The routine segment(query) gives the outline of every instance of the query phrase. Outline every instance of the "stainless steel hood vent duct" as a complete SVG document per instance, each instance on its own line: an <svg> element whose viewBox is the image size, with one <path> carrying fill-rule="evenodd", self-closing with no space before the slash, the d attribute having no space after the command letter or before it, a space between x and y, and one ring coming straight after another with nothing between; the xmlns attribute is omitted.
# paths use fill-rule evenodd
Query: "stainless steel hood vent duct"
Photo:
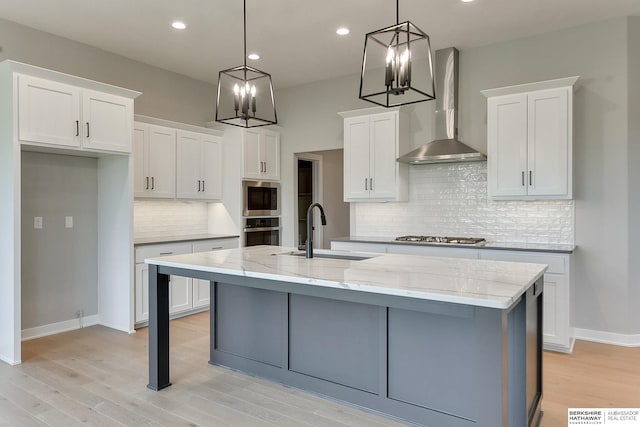
<svg viewBox="0 0 640 427"><path fill-rule="evenodd" d="M435 121L436 140L425 144L414 150L398 158L397 161L412 164L425 164L479 161L487 159L485 155L457 140L457 127L458 121L457 117L458 89L458 50L452 47L435 51L436 114Z"/></svg>

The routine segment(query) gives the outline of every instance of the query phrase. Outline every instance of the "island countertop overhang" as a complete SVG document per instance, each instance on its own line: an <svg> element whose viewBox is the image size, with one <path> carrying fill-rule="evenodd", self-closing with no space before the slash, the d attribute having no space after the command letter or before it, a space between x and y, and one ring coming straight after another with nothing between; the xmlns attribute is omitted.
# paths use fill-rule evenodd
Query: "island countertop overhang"
<svg viewBox="0 0 640 427"><path fill-rule="evenodd" d="M227 275L244 277L363 292L500 309L509 309L544 273L548 266L539 264L388 254L372 254L370 259L356 260L316 258L310 259L292 255L296 250L292 248L272 246L257 246L234 249L152 258L145 260L147 264Z"/></svg>

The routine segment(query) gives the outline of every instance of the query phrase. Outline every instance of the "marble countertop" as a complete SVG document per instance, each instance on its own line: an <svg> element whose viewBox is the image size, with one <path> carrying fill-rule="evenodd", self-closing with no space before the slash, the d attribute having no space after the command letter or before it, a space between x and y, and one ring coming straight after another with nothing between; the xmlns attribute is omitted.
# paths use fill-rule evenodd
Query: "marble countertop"
<svg viewBox="0 0 640 427"><path fill-rule="evenodd" d="M170 235L152 237L134 238L134 246L154 244L169 243L203 240L217 239L230 238L239 238L239 235L213 234L198 234L196 235L191 235L169 236Z"/></svg>
<svg viewBox="0 0 640 427"><path fill-rule="evenodd" d="M375 237L353 236L331 238L332 241L343 242L370 243L423 246L442 247L450 247L476 249L507 250L557 253L573 253L576 247L574 244L553 244L531 243L504 242L490 241L483 245L446 244L396 241L394 237Z"/></svg>
<svg viewBox="0 0 640 427"><path fill-rule="evenodd" d="M290 255L297 249L273 246L255 246L209 252L151 258L144 261L149 264L196 270L309 285L351 290L502 309L509 308L547 269L546 265L536 264L389 254L370 254L371 258L357 261L353 260L318 258L307 259L303 256ZM337 251L315 250L314 254L341 253ZM342 253L352 255L352 251Z"/></svg>

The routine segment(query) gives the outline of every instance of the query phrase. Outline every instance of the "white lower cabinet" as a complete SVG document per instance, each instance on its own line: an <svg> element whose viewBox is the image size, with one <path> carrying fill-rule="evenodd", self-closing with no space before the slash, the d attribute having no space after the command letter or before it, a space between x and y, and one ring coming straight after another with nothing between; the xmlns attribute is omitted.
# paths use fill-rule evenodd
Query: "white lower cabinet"
<svg viewBox="0 0 640 427"><path fill-rule="evenodd" d="M149 293L148 272L149 268L147 263L141 262L136 264L135 273L135 322L147 321L149 317Z"/></svg>
<svg viewBox="0 0 640 427"><path fill-rule="evenodd" d="M331 250L337 250L431 256L517 262L528 262L548 265L548 269L544 276L543 313L543 339L544 349L568 353L572 352L573 340L570 312L570 254L564 253L532 252L512 250L499 250L473 247L465 248L457 248L433 246L405 245L364 242L334 242L331 243Z"/></svg>
<svg viewBox="0 0 640 427"><path fill-rule="evenodd" d="M209 306L210 302L210 282L206 280L200 279L193 279L193 308L198 307Z"/></svg>
<svg viewBox="0 0 640 427"><path fill-rule="evenodd" d="M170 276L169 297L169 310L170 314L176 313L192 309L193 307L193 299L192 280L193 279L179 276Z"/></svg>
<svg viewBox="0 0 640 427"><path fill-rule="evenodd" d="M144 263L144 259L159 256L184 254L235 248L239 247L239 240L236 236L232 238L226 238L183 242L175 244L159 244L138 246L135 251L136 266L135 289L135 323L139 325L147 322L149 315L149 300L148 265ZM195 279L170 275L169 297L170 315L174 317L179 317L206 309L210 303L210 281Z"/></svg>
<svg viewBox="0 0 640 427"><path fill-rule="evenodd" d="M573 346L573 337L570 318L570 255L558 253L535 253L522 251L480 250L480 259L517 262L528 262L548 265L548 269L544 276L543 311L543 340L545 349L569 353Z"/></svg>

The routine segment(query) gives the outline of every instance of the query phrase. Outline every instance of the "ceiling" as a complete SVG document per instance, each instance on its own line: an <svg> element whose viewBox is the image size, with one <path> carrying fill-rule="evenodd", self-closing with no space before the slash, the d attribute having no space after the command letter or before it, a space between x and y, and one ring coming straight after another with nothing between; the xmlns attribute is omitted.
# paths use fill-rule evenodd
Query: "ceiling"
<svg viewBox="0 0 640 427"><path fill-rule="evenodd" d="M120 55L208 82L217 83L218 71L242 64L242 2L226 0L0 0L0 17L21 24L91 45ZM364 34L396 23L395 1L388 0L247 0L248 52L258 52L262 59L248 62L251 66L272 74L275 87L282 88L359 72L363 53ZM475 0L467 4L457 0L401 0L400 5L400 21L409 20L430 35L433 49L455 46L461 49L548 32L614 17L640 14L640 0ZM174 20L185 21L188 29L181 31L173 30L170 25ZM339 37L334 33L339 26L347 26L352 30L348 36Z"/></svg>

